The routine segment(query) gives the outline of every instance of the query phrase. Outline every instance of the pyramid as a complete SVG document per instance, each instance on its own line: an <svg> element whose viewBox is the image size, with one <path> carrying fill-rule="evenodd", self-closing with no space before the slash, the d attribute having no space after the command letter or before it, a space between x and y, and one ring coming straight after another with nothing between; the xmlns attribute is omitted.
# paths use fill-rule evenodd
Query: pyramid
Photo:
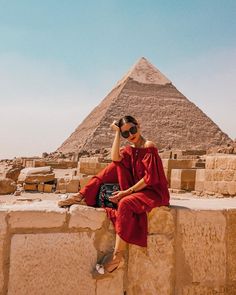
<svg viewBox="0 0 236 295"><path fill-rule="evenodd" d="M132 115L140 122L142 131L144 137L155 142L159 149L171 148L174 149L206 149L217 146L223 145L233 142L211 119L181 93L177 89L167 77L166 77L146 59L142 57L126 75L120 80L106 97L93 110L82 122L64 143L59 147L57 151L65 153L72 152L78 152L111 147L114 138L114 134L109 127L112 122L125 115Z"/></svg>

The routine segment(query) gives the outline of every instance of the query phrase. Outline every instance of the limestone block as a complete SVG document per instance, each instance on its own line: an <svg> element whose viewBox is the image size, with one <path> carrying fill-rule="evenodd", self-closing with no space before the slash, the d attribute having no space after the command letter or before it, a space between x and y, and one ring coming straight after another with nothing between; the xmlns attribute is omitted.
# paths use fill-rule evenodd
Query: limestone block
<svg viewBox="0 0 236 295"><path fill-rule="evenodd" d="M195 191L202 192L204 191L205 175L206 170L204 169L197 169L196 172L195 187Z"/></svg>
<svg viewBox="0 0 236 295"><path fill-rule="evenodd" d="M43 192L44 190L44 183L40 183L39 185L38 183L38 190L39 192Z"/></svg>
<svg viewBox="0 0 236 295"><path fill-rule="evenodd" d="M103 224L103 223L106 219L106 213L104 209L100 208L95 208L82 205L72 205L70 209L70 215L69 228L87 228L92 230L96 230L101 228Z"/></svg>
<svg viewBox="0 0 236 295"><path fill-rule="evenodd" d="M105 163L101 162L102 159L98 157L90 157L88 158L80 158L79 166L79 172L82 173L89 175L90 174L95 175L105 168L108 164L109 163Z"/></svg>
<svg viewBox="0 0 236 295"><path fill-rule="evenodd" d="M86 186L87 184L93 177L93 175L89 175L89 176L84 177L80 179L80 187L81 189L84 188L85 184Z"/></svg>
<svg viewBox="0 0 236 295"><path fill-rule="evenodd" d="M214 170L208 169L206 169L205 172L205 180L208 181L213 181L214 179Z"/></svg>
<svg viewBox="0 0 236 295"><path fill-rule="evenodd" d="M124 271L123 269L119 269L112 277L113 278L101 279L103 280L98 280L97 283L96 295L103 295L107 294L112 295L120 295L124 294L123 281L124 275Z"/></svg>
<svg viewBox="0 0 236 295"><path fill-rule="evenodd" d="M50 184L44 184L44 192L47 193L51 193L53 191L54 185Z"/></svg>
<svg viewBox="0 0 236 295"><path fill-rule="evenodd" d="M204 190L207 192L211 192L215 193L218 192L218 188L219 182L213 181L205 181L204 186Z"/></svg>
<svg viewBox="0 0 236 295"><path fill-rule="evenodd" d="M232 182L228 182L227 185L227 189L228 193L232 196L236 196L236 181L230 181Z"/></svg>
<svg viewBox="0 0 236 295"><path fill-rule="evenodd" d="M66 211L58 207L54 201L43 201L39 202L35 202L27 204L15 204L9 205L5 204L1 206L6 210L8 210L9 222L11 229L26 228L54 228L54 227L58 228L63 226L66 220Z"/></svg>
<svg viewBox="0 0 236 295"><path fill-rule="evenodd" d="M5 266L4 257L4 253L5 245L4 247L5 237L7 231L6 214L7 216L6 212L0 211L0 294L5 294L3 293L4 279L4 264ZM6 269L5 270L6 272Z"/></svg>
<svg viewBox="0 0 236 295"><path fill-rule="evenodd" d="M212 169L216 168L215 164L216 158L215 156L206 156L206 169Z"/></svg>
<svg viewBox="0 0 236 295"><path fill-rule="evenodd" d="M196 162L196 160L188 160L182 159L184 160L170 159L162 159L163 167L167 178L169 185L171 182L171 173L172 169L190 169L194 167Z"/></svg>
<svg viewBox="0 0 236 295"><path fill-rule="evenodd" d="M43 183L53 181L55 178L55 174L53 173L49 173L51 174L46 174L30 175L25 177L24 182L29 183Z"/></svg>
<svg viewBox="0 0 236 295"><path fill-rule="evenodd" d="M49 166L44 166L46 167L29 168L25 168L21 170L21 174L24 175L22 174L29 176L27 175L40 174L50 174L52 172L52 168Z"/></svg>
<svg viewBox="0 0 236 295"><path fill-rule="evenodd" d="M228 182L224 181L220 181L218 184L218 192L223 195L229 195L228 186Z"/></svg>
<svg viewBox="0 0 236 295"><path fill-rule="evenodd" d="M233 181L234 175L235 175L235 171L233 170L227 170L224 172L223 179L225 181Z"/></svg>
<svg viewBox="0 0 236 295"><path fill-rule="evenodd" d="M45 167L46 165L46 161L41 159L35 159L33 162L33 167Z"/></svg>
<svg viewBox="0 0 236 295"><path fill-rule="evenodd" d="M165 295L169 295L173 294L174 282L174 238L169 238L165 235L161 234L159 235L148 235L148 245L147 249L133 245L129 245L128 277L127 295L134 295L141 294L154 295L158 294Z"/></svg>
<svg viewBox="0 0 236 295"><path fill-rule="evenodd" d="M209 294L202 291L218 288L225 285L226 281L226 218L221 211L192 211L184 209L179 209L177 215L177 232L178 234L176 238L176 275L176 295L189 294ZM198 291L194 291L197 285Z"/></svg>
<svg viewBox="0 0 236 295"><path fill-rule="evenodd" d="M38 185L36 184L30 184L24 183L23 185L23 189L26 191L37 191L38 189Z"/></svg>
<svg viewBox="0 0 236 295"><path fill-rule="evenodd" d="M171 188L176 189L184 190L188 190L189 191L194 190L195 184L196 169L172 169L171 174Z"/></svg>
<svg viewBox="0 0 236 295"><path fill-rule="evenodd" d="M164 206L161 207L155 208L151 210L152 211L148 213L148 233L151 234L164 234L169 236L169 237L173 236L175 229L175 210Z"/></svg>
<svg viewBox="0 0 236 295"><path fill-rule="evenodd" d="M67 294L74 295L95 295L96 285L96 281L92 278L91 273L96 262L97 252L93 244L94 234L83 232L78 233L53 233L31 234L17 234L12 237L11 248L9 282L8 295L18 295L33 294L37 295L48 294L52 294L63 295Z"/></svg>
<svg viewBox="0 0 236 295"><path fill-rule="evenodd" d="M6 172L4 176L7 178L9 178L15 181L16 182L19 176L20 172L22 169L21 167L16 167L18 168L12 168L7 171Z"/></svg>
<svg viewBox="0 0 236 295"><path fill-rule="evenodd" d="M235 248L236 242L236 210L228 210L227 212L226 210L227 224L227 235L226 239L227 251L227 273L228 285L235 285L235 292L236 290L236 262L235 264L236 258L236 246ZM236 294L236 292L234 293L231 294Z"/></svg>
<svg viewBox="0 0 236 295"><path fill-rule="evenodd" d="M67 182L66 180L66 192L71 193L75 193L79 191L80 187L80 181L78 177L77 176L73 176L70 180L69 178Z"/></svg>
<svg viewBox="0 0 236 295"><path fill-rule="evenodd" d="M0 195L6 194L10 194L15 192L17 187L15 181L12 181L14 180L8 178L0 177Z"/></svg>

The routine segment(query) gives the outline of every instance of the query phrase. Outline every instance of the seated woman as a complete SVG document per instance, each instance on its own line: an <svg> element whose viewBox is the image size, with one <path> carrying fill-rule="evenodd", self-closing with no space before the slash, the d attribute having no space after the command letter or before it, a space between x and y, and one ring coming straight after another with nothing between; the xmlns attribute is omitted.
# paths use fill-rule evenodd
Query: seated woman
<svg viewBox="0 0 236 295"><path fill-rule="evenodd" d="M115 133L114 141L112 146L111 155L112 162L104 169L90 180L88 184L76 194L69 198L58 203L59 207L69 206L73 204L79 204L83 199L88 206L96 206L96 197L100 188L103 183L119 183L120 187L120 191L115 191L109 200L117 204L117 209L109 208L105 208L108 216L115 227L116 235L115 249L112 255L106 255L101 263L96 265L95 273L93 273L96 278L103 277L112 272L120 266L123 261L123 256L127 243L135 244L142 247L147 247L147 213L156 207L169 205L169 195L166 178L164 172L161 160L156 147L153 142L145 139L141 134L140 126L133 116L124 116L118 122L114 121L111 126ZM120 150L120 136L123 136L130 144Z"/></svg>

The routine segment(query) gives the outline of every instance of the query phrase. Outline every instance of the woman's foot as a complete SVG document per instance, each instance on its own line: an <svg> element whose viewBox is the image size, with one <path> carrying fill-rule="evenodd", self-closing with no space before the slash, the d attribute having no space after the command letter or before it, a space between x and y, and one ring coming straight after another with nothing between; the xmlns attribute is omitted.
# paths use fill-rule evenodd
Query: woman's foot
<svg viewBox="0 0 236 295"><path fill-rule="evenodd" d="M70 206L74 204L84 204L86 205L84 198L80 193L76 193L78 194L75 194L68 198L64 200L59 201L58 204L59 207L66 207Z"/></svg>
<svg viewBox="0 0 236 295"><path fill-rule="evenodd" d="M108 277L110 277L113 272L118 269L124 265L124 251L116 251L114 254L110 253L105 256L104 257L101 262L96 264L96 267L92 274L93 278L96 279L100 279Z"/></svg>

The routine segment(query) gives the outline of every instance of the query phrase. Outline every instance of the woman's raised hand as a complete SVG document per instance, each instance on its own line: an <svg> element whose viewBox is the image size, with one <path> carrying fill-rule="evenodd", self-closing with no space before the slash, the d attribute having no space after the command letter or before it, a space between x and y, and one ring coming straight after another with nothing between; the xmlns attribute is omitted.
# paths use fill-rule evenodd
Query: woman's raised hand
<svg viewBox="0 0 236 295"><path fill-rule="evenodd" d="M112 124L110 126L113 131L120 131L120 129L117 124L117 122L115 119Z"/></svg>

